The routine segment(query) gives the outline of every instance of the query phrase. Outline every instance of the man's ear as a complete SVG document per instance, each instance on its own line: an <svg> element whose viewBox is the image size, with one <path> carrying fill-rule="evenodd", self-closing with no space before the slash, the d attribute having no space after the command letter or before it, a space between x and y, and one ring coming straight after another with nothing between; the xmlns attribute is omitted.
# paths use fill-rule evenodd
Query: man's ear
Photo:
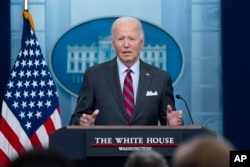
<svg viewBox="0 0 250 167"><path fill-rule="evenodd" d="M141 48L145 47L144 46L144 38L141 38Z"/></svg>

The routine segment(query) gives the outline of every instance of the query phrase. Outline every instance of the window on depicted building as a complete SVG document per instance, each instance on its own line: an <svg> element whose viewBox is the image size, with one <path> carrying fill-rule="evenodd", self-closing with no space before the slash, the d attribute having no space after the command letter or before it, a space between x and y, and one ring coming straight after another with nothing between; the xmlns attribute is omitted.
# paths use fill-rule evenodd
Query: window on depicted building
<svg viewBox="0 0 250 167"><path fill-rule="evenodd" d="M163 53L161 51L159 54L160 59L161 58L163 57Z"/></svg>
<svg viewBox="0 0 250 167"><path fill-rule="evenodd" d="M70 70L73 71L74 69L74 62L71 62L70 65Z"/></svg>
<svg viewBox="0 0 250 167"><path fill-rule="evenodd" d="M163 69L163 63L161 61L159 64L159 68L162 69Z"/></svg>
<svg viewBox="0 0 250 167"><path fill-rule="evenodd" d="M89 68L90 67L90 63L88 62L86 62L86 68Z"/></svg>
<svg viewBox="0 0 250 167"><path fill-rule="evenodd" d="M144 58L147 58L147 52L144 52Z"/></svg>
<svg viewBox="0 0 250 167"><path fill-rule="evenodd" d="M82 54L81 51L78 55L78 59L79 57L81 60L82 56Z"/></svg>
<svg viewBox="0 0 250 167"><path fill-rule="evenodd" d="M74 53L72 51L71 56L72 60L74 57Z"/></svg>
<svg viewBox="0 0 250 167"><path fill-rule="evenodd" d="M152 58L154 58L155 57L155 53L153 51L152 53Z"/></svg>
<svg viewBox="0 0 250 167"><path fill-rule="evenodd" d="M82 63L80 61L78 64L78 71L82 71Z"/></svg>

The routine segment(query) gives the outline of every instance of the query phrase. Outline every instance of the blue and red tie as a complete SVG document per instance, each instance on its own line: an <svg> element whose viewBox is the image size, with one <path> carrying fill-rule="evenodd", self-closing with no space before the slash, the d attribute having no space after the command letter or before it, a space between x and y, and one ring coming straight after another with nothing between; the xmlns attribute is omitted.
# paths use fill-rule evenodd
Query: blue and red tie
<svg viewBox="0 0 250 167"><path fill-rule="evenodd" d="M126 70L127 74L124 81L123 94L123 100L127 114L128 121L130 121L133 113L134 111L134 98L133 83L131 75L132 70L130 69L128 69Z"/></svg>

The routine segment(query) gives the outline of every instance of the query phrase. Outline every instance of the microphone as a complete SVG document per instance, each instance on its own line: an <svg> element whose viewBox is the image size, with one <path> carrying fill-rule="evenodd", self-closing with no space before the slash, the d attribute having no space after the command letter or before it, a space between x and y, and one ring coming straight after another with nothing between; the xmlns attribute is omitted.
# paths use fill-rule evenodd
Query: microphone
<svg viewBox="0 0 250 167"><path fill-rule="evenodd" d="M177 94L176 97L178 99L180 99L184 102L188 112L192 125L194 125L194 121L193 120L188 106L186 101L181 95Z"/></svg>

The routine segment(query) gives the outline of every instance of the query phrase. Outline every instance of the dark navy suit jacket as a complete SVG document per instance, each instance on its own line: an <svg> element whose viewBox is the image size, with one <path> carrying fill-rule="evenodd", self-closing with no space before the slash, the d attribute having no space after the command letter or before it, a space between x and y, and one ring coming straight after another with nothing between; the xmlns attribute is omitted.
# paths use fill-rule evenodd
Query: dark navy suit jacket
<svg viewBox="0 0 250 167"><path fill-rule="evenodd" d="M77 100L77 104L75 111L72 115L70 122L71 125L79 125L79 119L83 113L90 114L96 109L100 111L95 121L95 125L158 125L159 121L163 125L167 125L166 114L166 107L169 103L175 111L175 104L173 92L172 82L168 73L151 65L147 64L140 60L140 69L139 82L135 108L131 121L128 122L124 105L122 99L122 93L118 73L118 68L116 58L113 59L113 60L93 66L86 70L80 92Z"/></svg>

